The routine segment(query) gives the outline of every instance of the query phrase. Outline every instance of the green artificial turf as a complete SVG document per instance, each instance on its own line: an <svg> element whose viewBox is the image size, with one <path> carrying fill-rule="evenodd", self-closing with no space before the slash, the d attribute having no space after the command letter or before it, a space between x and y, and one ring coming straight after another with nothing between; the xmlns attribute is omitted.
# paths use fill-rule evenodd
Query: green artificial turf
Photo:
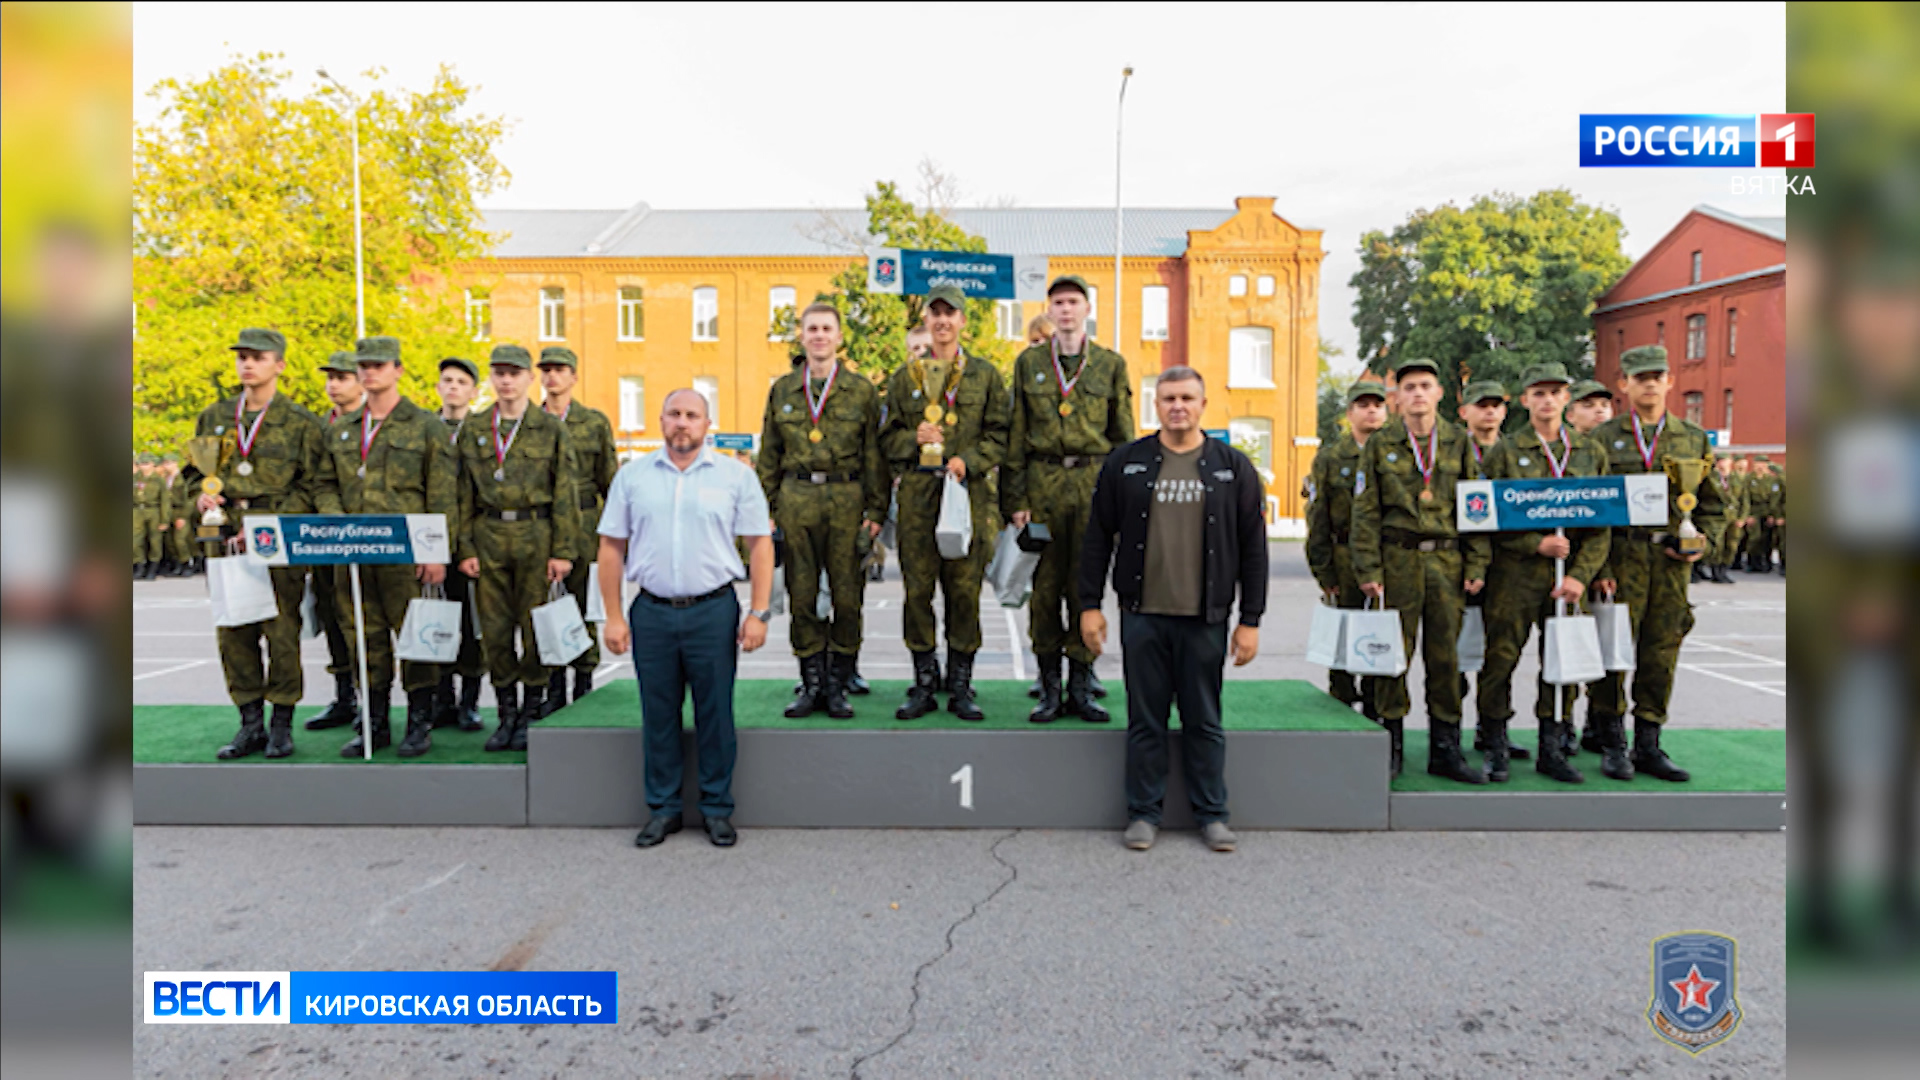
<svg viewBox="0 0 1920 1080"><path fill-rule="evenodd" d="M229 706L136 706L133 710L133 761L143 764L217 764L239 766L254 764L364 764L362 757L342 758L338 750L353 737L350 727L308 732L302 725L304 718L320 711L310 707L299 710L292 734L296 752L288 757L270 760L258 753L232 762L218 762L214 753L229 742L240 725L237 709ZM494 709L482 709L483 731L467 732L449 726L434 730L432 750L420 757L400 759L392 746L375 752L371 764L462 764L523 765L527 757L524 751L485 752L482 746L495 725ZM391 718L396 747L405 732L404 708L394 707Z"/></svg>
<svg viewBox="0 0 1920 1080"><path fill-rule="evenodd" d="M1586 777L1585 784L1562 784L1536 773L1533 760L1510 762L1510 781L1504 784L1466 785L1425 773L1428 748L1427 731L1407 730L1404 736L1404 773L1391 784L1394 793L1421 792L1468 793L1482 792L1639 793L1785 792L1785 731L1678 729L1663 732L1662 749L1693 777L1688 783L1673 783L1642 777L1624 783L1601 775L1599 756L1583 751L1570 760ZM1471 729L1465 733L1467 759L1478 768L1483 756L1470 750ZM1531 740L1523 745L1534 750Z"/></svg>
<svg viewBox="0 0 1920 1080"><path fill-rule="evenodd" d="M909 684L898 680L872 680L872 694L849 697L857 716L849 720L833 720L822 713L800 720L786 719L781 713L793 697L793 680L762 679L737 681L735 693L735 727L798 730L910 730L938 729L1058 731L1125 729L1126 697L1119 680L1108 681L1109 694L1101 703L1113 716L1111 723L1098 726L1070 716L1047 725L1030 724L1026 718L1036 703L1026 695L1027 683L1005 680L975 682L976 698L987 718L978 722L962 721L945 710L946 694L939 695L941 708L912 722L893 718ZM1372 731L1378 728L1310 683L1292 680L1229 680L1223 690L1224 727L1233 731ZM637 685L629 680L605 686L542 723L558 727L637 727L641 722ZM683 722L691 725L690 701Z"/></svg>

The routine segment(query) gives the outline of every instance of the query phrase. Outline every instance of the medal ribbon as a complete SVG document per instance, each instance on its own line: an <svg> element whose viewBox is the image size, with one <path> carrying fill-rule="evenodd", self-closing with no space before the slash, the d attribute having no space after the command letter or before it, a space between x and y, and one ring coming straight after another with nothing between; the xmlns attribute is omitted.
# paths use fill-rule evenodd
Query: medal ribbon
<svg viewBox="0 0 1920 1080"><path fill-rule="evenodd" d="M1563 478L1571 457L1571 443L1563 426L1559 433L1563 451L1561 458L1556 461L1550 447L1546 441L1542 439L1542 450L1554 478Z"/></svg>
<svg viewBox="0 0 1920 1080"><path fill-rule="evenodd" d="M1409 442L1416 465L1423 478L1423 487L1430 488L1434 469L1437 462L1437 446L1438 422L1428 437L1428 451L1423 459L1418 442L1409 430Z"/></svg>
<svg viewBox="0 0 1920 1080"><path fill-rule="evenodd" d="M234 423L239 452L243 459L248 459L259 429L268 410L263 406L250 428L243 425L243 414L245 399L244 393L236 402L236 414Z"/></svg>
<svg viewBox="0 0 1920 1080"><path fill-rule="evenodd" d="M496 407L492 415L492 431L497 467L503 468L506 457L525 419L525 414L517 421L508 437L503 441L500 436L499 411Z"/></svg>
<svg viewBox="0 0 1920 1080"><path fill-rule="evenodd" d="M1050 340L1050 352L1057 380L1062 392L1063 403L1068 397L1084 373L1088 349L1083 338L1081 361L1072 380L1068 380L1061 365L1058 338L1056 336Z"/></svg>
<svg viewBox="0 0 1920 1080"><path fill-rule="evenodd" d="M810 378L803 377L803 387L812 424L818 427L826 403L836 380L840 366L837 361L826 380L817 402L814 400Z"/></svg>
<svg viewBox="0 0 1920 1080"><path fill-rule="evenodd" d="M373 440L384 423L384 418L377 422L372 421L369 410L363 413L363 432L360 442L360 456L363 464L367 457Z"/></svg>
<svg viewBox="0 0 1920 1080"><path fill-rule="evenodd" d="M1664 414L1655 429L1651 443L1643 438L1643 428L1636 411L1632 416L1635 439L1638 451L1648 472L1653 471L1655 453L1666 424L1667 418Z"/></svg>

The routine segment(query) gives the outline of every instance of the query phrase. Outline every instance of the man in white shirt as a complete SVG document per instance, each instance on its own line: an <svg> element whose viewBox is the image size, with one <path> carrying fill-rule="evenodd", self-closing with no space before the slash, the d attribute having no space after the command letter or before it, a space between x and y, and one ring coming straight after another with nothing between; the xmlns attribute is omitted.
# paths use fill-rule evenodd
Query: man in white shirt
<svg viewBox="0 0 1920 1080"><path fill-rule="evenodd" d="M602 644L614 655L632 651L640 689L645 739L645 790L651 817L634 841L640 847L653 847L681 828L682 788L681 716L687 690L692 691L700 778L700 806L709 838L716 846L733 846L731 777L736 751L732 697L739 649L753 651L764 645L770 613L773 555L769 506L753 469L704 446L711 420L702 394L682 388L666 396L660 416L666 447L624 465L614 478L600 522L599 567L608 618L602 629ZM751 569L751 605L743 622L734 583L748 575L735 547L735 537L748 537ZM636 582L640 593L623 617L621 581Z"/></svg>

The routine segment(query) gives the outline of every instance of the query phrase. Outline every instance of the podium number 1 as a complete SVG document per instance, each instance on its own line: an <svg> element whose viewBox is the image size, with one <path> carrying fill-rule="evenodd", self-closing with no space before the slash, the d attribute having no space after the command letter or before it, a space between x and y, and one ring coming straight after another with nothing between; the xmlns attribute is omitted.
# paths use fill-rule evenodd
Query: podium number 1
<svg viewBox="0 0 1920 1080"><path fill-rule="evenodd" d="M962 808L972 810L973 806L972 792L973 788L973 777L971 764L962 766L957 772L950 777L949 783L958 784L960 788L959 803Z"/></svg>

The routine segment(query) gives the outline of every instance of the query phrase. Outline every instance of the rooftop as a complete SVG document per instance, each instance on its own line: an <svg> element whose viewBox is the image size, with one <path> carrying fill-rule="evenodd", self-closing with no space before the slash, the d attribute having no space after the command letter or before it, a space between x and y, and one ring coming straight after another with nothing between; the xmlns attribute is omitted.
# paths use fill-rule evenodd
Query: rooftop
<svg viewBox="0 0 1920 1080"><path fill-rule="evenodd" d="M1785 241L1787 237L1785 217L1753 217L1740 215L1706 204L1700 204L1695 207L1696 211L1720 221L1746 228L1778 240Z"/></svg>

